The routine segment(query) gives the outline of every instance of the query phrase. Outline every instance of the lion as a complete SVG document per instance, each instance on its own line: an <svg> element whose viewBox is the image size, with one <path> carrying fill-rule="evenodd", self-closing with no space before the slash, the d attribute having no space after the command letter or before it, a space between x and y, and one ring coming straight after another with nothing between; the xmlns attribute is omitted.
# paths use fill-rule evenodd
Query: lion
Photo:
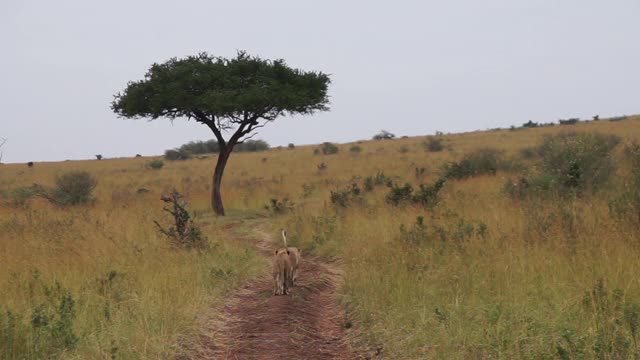
<svg viewBox="0 0 640 360"><path fill-rule="evenodd" d="M291 271L290 269L291 275L289 285L294 287L297 282L298 274L298 268L301 261L301 254L300 250L296 247L288 247L287 245L286 230L282 229L282 233L284 244L285 249L287 249L289 254L289 260L291 264Z"/></svg>
<svg viewBox="0 0 640 360"><path fill-rule="evenodd" d="M275 256L273 266L273 273L274 285L273 294L274 296L281 295L288 295L288 288L291 283L291 271L290 252L286 248L275 250Z"/></svg>

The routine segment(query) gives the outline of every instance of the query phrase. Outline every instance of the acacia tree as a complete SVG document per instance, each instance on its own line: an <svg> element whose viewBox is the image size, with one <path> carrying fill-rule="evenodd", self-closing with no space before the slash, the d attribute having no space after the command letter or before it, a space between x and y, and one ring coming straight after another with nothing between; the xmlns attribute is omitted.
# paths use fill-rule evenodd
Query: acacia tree
<svg viewBox="0 0 640 360"><path fill-rule="evenodd" d="M111 105L112 110L122 118L149 118L153 120L163 117L172 120L178 118L192 119L207 126L214 134L220 149L213 176L213 185L211 198L212 208L217 215L225 215L220 190L224 170L234 146L254 136L257 130L282 115L306 114L328 110L327 88L330 82L329 76L321 72L307 71L290 68L283 59L267 60L252 56L242 51L234 58L229 59L202 53L182 59L173 58L162 64L154 63L147 72L143 80L129 82L124 90L116 94Z"/></svg>

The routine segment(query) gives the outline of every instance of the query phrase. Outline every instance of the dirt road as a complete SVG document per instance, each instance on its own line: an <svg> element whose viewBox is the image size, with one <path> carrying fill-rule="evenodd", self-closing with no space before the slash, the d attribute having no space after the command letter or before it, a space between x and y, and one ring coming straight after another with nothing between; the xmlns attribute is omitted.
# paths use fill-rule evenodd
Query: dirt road
<svg viewBox="0 0 640 360"><path fill-rule="evenodd" d="M212 310L217 312L208 323L207 327L198 338L193 341L187 354L179 359L352 359L364 359L348 345L344 314L336 302L335 291L341 276L337 269L317 258L303 255L298 284L288 296L272 296L273 283L270 274L270 269L265 269L265 275L232 294L222 307ZM270 258L276 243L265 232L257 231L253 242L263 255Z"/></svg>

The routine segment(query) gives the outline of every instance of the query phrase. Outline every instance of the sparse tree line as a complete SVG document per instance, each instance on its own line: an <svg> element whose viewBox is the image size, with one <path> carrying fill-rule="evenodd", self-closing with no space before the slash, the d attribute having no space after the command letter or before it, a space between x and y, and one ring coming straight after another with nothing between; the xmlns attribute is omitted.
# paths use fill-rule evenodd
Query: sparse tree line
<svg viewBox="0 0 640 360"><path fill-rule="evenodd" d="M219 142L214 139L206 141L194 141L184 144L177 148L166 150L164 156L168 160L185 160L190 158L194 155L210 154L219 153L221 148ZM238 144L234 148L234 152L255 152L268 150L270 147L266 141L262 140L254 140L250 139Z"/></svg>

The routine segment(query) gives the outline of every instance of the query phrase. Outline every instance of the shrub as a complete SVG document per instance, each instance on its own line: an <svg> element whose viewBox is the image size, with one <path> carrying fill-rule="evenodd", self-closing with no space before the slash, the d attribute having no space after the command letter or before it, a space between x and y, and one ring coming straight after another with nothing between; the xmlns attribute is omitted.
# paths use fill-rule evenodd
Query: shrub
<svg viewBox="0 0 640 360"><path fill-rule="evenodd" d="M217 141L212 139L207 141L192 141L182 145L177 149L174 150L184 154L200 154L217 153L220 151L220 147ZM268 150L270 147L268 143L262 140L254 140L250 139L242 143L238 144L234 147L234 152L254 152ZM169 160L180 160L179 158Z"/></svg>
<svg viewBox="0 0 640 360"><path fill-rule="evenodd" d="M577 118L570 118L565 120L561 119L558 121L560 125L571 125L575 124L579 122L579 119Z"/></svg>
<svg viewBox="0 0 640 360"><path fill-rule="evenodd" d="M438 137L429 137L423 144L424 147L426 151L433 152L439 152L443 150L444 148L442 139Z"/></svg>
<svg viewBox="0 0 640 360"><path fill-rule="evenodd" d="M429 186L421 184L418 191L415 192L412 198L412 202L418 204L422 205L424 207L431 207L435 205L439 199L438 198L438 193L443 187L446 181L446 178L439 178L434 184Z"/></svg>
<svg viewBox="0 0 640 360"><path fill-rule="evenodd" d="M186 208L188 204L182 195L173 190L170 194L161 196L161 200L170 205L170 209L166 207L162 209L171 214L173 218L174 224L167 229L163 228L157 221L153 220L160 232L168 237L172 245L180 248L191 249L203 249L207 247L208 243L207 238L203 236L200 228L196 226Z"/></svg>
<svg viewBox="0 0 640 360"><path fill-rule="evenodd" d="M373 136L373 140L388 140L393 139L395 138L395 134L393 134L385 130L381 130L381 132Z"/></svg>
<svg viewBox="0 0 640 360"><path fill-rule="evenodd" d="M362 148L358 145L354 145L350 147L349 151L352 153L356 154L361 152L362 150Z"/></svg>
<svg viewBox="0 0 640 360"><path fill-rule="evenodd" d="M458 162L454 162L444 165L444 177L456 179L464 179L469 177L488 174L491 175L495 175L496 171L503 167L502 151L496 149L487 148L477 150L464 156L463 159Z"/></svg>
<svg viewBox="0 0 640 360"><path fill-rule="evenodd" d="M56 178L54 188L48 191L43 191L43 196L57 205L64 206L84 204L93 200L92 193L97 184L97 180L85 171L76 171L66 173Z"/></svg>
<svg viewBox="0 0 640 360"><path fill-rule="evenodd" d="M355 200L360 201L362 200L360 196L361 194L361 190L357 184L358 183L352 183L347 189L343 190L330 191L330 199L333 205L337 205L341 207L347 207L351 202Z"/></svg>
<svg viewBox="0 0 640 360"><path fill-rule="evenodd" d="M289 143L288 146L289 149L294 149L295 147L296 146L292 143Z"/></svg>
<svg viewBox="0 0 640 360"><path fill-rule="evenodd" d="M102 160L103 158L104 157L100 154L98 154L96 155L95 156L97 160Z"/></svg>
<svg viewBox="0 0 640 360"><path fill-rule="evenodd" d="M372 191L375 186L384 185L390 187L392 186L392 179L384 174L384 172L378 172L376 175L372 176L368 176L364 181L364 190L367 191Z"/></svg>
<svg viewBox="0 0 640 360"><path fill-rule="evenodd" d="M30 185L32 186L19 187L7 192L6 194L3 194L3 198L9 200L8 205L16 207L23 207L27 205L29 200L37 196L40 196L42 192L42 187L36 184Z"/></svg>
<svg viewBox="0 0 640 360"><path fill-rule="evenodd" d="M251 139L238 144L234 147L234 151L239 152L255 152L268 150L270 147L268 143L263 140L251 140Z"/></svg>
<svg viewBox="0 0 640 360"><path fill-rule="evenodd" d="M396 206L400 205L403 203L410 202L412 198L413 188L411 184L407 183L406 182L404 186L400 186L395 184L390 188L390 192L387 195L385 199L389 204Z"/></svg>
<svg viewBox="0 0 640 360"><path fill-rule="evenodd" d="M191 153L183 149L169 149L171 150L166 150L164 155L165 159L172 161L181 160L186 160L190 158L191 158Z"/></svg>
<svg viewBox="0 0 640 360"><path fill-rule="evenodd" d="M522 127L525 128L534 128L539 126L539 124L530 120L529 121L523 124Z"/></svg>
<svg viewBox="0 0 640 360"><path fill-rule="evenodd" d="M562 192L569 190L583 191L587 190L594 191L605 183L614 170L614 164L609 152L619 143L620 139L614 135L607 135L596 133L565 133L546 137L538 150L542 163L542 171L541 176L546 177L550 182L550 187Z"/></svg>
<svg viewBox="0 0 640 360"><path fill-rule="evenodd" d="M324 142L321 146L321 152L325 155L330 155L338 153L339 150L337 146L332 143L328 142Z"/></svg>
<svg viewBox="0 0 640 360"><path fill-rule="evenodd" d="M29 290L31 296L27 315L11 311L8 307L0 306L0 358L5 359L45 359L61 358L65 353L70 354L77 344L78 338L73 329L76 316L76 301L69 291L61 286L57 281L50 285L44 284L40 278L40 273L36 270L25 285Z"/></svg>
<svg viewBox="0 0 640 360"><path fill-rule="evenodd" d="M162 160L158 159L154 159L147 164L148 167L152 169L160 169L164 166L164 162Z"/></svg>

